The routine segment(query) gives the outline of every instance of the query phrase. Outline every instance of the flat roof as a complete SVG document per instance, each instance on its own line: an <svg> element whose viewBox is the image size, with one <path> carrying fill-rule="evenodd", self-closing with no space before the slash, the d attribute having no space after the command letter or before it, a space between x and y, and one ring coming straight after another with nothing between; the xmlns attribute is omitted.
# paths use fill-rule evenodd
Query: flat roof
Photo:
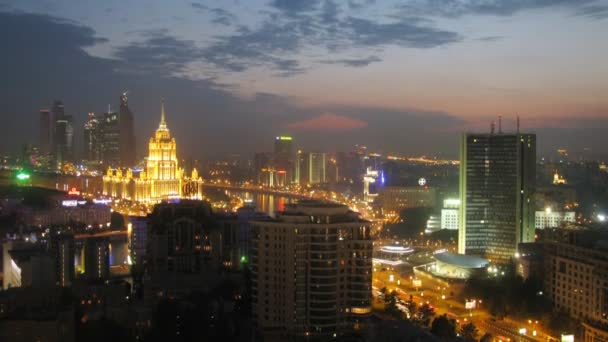
<svg viewBox="0 0 608 342"><path fill-rule="evenodd" d="M463 268L484 268L489 265L489 261L486 259L477 256L460 254L445 252L443 253L439 253L434 255L435 259L441 262Z"/></svg>

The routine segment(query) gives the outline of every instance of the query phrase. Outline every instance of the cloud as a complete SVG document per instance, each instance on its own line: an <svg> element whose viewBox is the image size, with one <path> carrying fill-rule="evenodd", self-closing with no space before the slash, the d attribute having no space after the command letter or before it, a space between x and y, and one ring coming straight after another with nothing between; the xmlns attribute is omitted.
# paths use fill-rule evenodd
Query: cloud
<svg viewBox="0 0 608 342"><path fill-rule="evenodd" d="M584 7L579 10L575 13L575 15L600 20L608 18L608 5L602 5L596 4L598 5L592 5Z"/></svg>
<svg viewBox="0 0 608 342"><path fill-rule="evenodd" d="M134 72L156 72L165 75L173 75L180 72L190 63L202 59L202 52L193 41L179 39L172 36L168 35L166 30L156 30L143 33L145 40L141 42L136 42L126 46L119 47L114 56L118 58L130 66L126 71Z"/></svg>
<svg viewBox="0 0 608 342"><path fill-rule="evenodd" d="M299 130L331 131L349 131L363 128L369 125L365 121L335 114L327 112L319 115L313 118L292 122L286 125L287 128Z"/></svg>
<svg viewBox="0 0 608 342"><path fill-rule="evenodd" d="M376 56L370 56L365 58L340 59L332 60L328 60L322 61L322 63L329 64L340 64L344 66L351 67L364 67L369 65L372 63L379 62L383 60Z"/></svg>
<svg viewBox="0 0 608 342"><path fill-rule="evenodd" d="M498 41L504 39L504 36L485 36L477 39L477 40L485 42L493 42Z"/></svg>
<svg viewBox="0 0 608 342"><path fill-rule="evenodd" d="M411 48L430 48L461 41L462 37L454 32L433 28L431 22L422 18L407 17L387 22L349 16L344 16L344 9L335 0L311 1L290 1L274 1L271 5L290 15L271 13L257 26L240 26L232 34L216 36L214 42L203 50L203 54L206 60L216 66L232 72L241 72L254 67L264 66L275 70L279 76L290 76L307 70L302 60L306 58L304 51L320 50L345 55L353 50L375 48L380 50L389 45ZM379 57L369 60L357 60L357 58L345 58L341 63L350 66L361 66L378 61Z"/></svg>
<svg viewBox="0 0 608 342"><path fill-rule="evenodd" d="M269 5L279 10L288 15L293 16L297 15L304 12L309 12L315 9L319 4L321 0L273 0Z"/></svg>
<svg viewBox="0 0 608 342"><path fill-rule="evenodd" d="M229 11L222 8L212 8L206 5L199 3L194 2L189 5L199 12L204 12L211 13L212 17L211 21L216 24L218 24L226 26L230 26L236 23L236 19L237 19L235 15Z"/></svg>
<svg viewBox="0 0 608 342"><path fill-rule="evenodd" d="M409 18L401 21L388 23L381 23L366 19L349 17L343 24L350 32L349 37L353 44L364 46L374 46L393 45L406 47L423 48L430 48L438 46L461 41L462 37L457 33L420 25L421 19L415 18Z"/></svg>
<svg viewBox="0 0 608 342"><path fill-rule="evenodd" d="M230 12L224 9L220 8L214 8L209 11L215 15L215 16L212 20L213 23L229 26L235 23L236 21L236 16Z"/></svg>
<svg viewBox="0 0 608 342"><path fill-rule="evenodd" d="M466 15L483 15L510 16L522 11L529 10L552 7L579 8L587 4L595 3L597 0L411 0L399 5L401 12L407 15L424 16L458 17Z"/></svg>

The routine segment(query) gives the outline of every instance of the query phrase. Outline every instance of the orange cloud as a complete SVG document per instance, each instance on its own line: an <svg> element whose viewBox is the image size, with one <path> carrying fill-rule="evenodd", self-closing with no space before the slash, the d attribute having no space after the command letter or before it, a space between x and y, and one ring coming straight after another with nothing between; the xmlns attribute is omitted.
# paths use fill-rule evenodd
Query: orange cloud
<svg viewBox="0 0 608 342"><path fill-rule="evenodd" d="M287 128L305 130L337 131L345 131L363 128L368 126L368 123L362 120L338 115L334 113L326 112L328 113L323 113L316 117L309 119L294 122L287 124Z"/></svg>

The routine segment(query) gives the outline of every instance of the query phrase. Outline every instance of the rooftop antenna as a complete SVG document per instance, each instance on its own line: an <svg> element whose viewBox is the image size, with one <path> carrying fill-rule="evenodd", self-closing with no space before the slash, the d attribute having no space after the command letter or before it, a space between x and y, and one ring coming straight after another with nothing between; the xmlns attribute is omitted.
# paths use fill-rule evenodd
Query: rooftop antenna
<svg viewBox="0 0 608 342"><path fill-rule="evenodd" d="M517 115L516 120L517 133L519 134L520 130L520 119L519 115Z"/></svg>
<svg viewBox="0 0 608 342"><path fill-rule="evenodd" d="M502 134L502 117L503 116L499 115L498 128L498 133L501 134Z"/></svg>
<svg viewBox="0 0 608 342"><path fill-rule="evenodd" d="M494 134L495 130L495 123L496 122L492 121L490 126L491 130L490 133L493 134Z"/></svg>
<svg viewBox="0 0 608 342"><path fill-rule="evenodd" d="M108 104L108 114L111 113L111 104Z"/></svg>

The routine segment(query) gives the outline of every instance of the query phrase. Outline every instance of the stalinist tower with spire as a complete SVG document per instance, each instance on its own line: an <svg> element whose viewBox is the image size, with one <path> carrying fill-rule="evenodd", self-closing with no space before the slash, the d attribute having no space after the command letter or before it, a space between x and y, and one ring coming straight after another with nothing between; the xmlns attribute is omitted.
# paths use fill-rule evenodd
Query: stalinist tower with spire
<svg viewBox="0 0 608 342"><path fill-rule="evenodd" d="M145 169L137 177L131 169L127 169L124 175L122 169L108 169L107 174L103 177L104 189L104 195L141 202L158 202L162 200L182 198L202 199L202 180L194 168L191 177L185 177L183 170L178 167L178 161L175 138L171 137L170 131L167 125L166 119L164 98L161 103L161 118L159 126L154 135L149 139L149 153Z"/></svg>

